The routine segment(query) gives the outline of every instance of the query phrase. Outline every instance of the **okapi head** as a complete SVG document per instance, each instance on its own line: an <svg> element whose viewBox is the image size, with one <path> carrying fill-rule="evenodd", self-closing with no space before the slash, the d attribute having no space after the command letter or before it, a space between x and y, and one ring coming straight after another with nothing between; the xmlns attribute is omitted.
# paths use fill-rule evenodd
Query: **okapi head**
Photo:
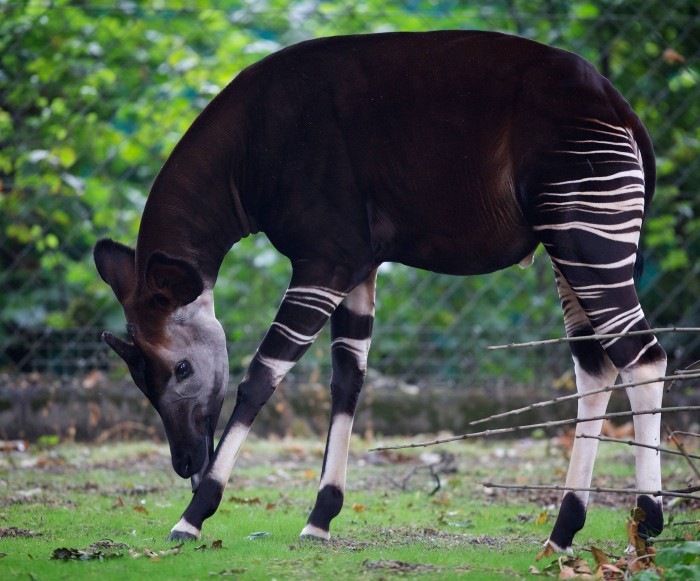
<svg viewBox="0 0 700 581"><path fill-rule="evenodd" d="M105 331L101 337L126 363L134 381L161 416L170 446L173 469L183 478L191 477L193 490L197 487L213 453L213 437L228 382L228 363L225 334L214 313L213 295L194 266L187 261L170 257L159 251L152 252L145 260L145 267L137 268L136 254L133 249L110 240L101 240L94 248L94 259L101 278L111 287L124 310L131 342L126 342Z"/></svg>

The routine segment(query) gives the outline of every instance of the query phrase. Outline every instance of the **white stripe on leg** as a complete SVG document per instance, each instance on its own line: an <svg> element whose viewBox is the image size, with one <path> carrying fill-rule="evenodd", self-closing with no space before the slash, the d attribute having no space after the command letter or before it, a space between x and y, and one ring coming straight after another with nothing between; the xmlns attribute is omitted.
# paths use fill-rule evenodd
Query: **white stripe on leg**
<svg viewBox="0 0 700 581"><path fill-rule="evenodd" d="M636 456L637 488L644 490L661 490L660 456L659 451L635 446ZM637 411L660 408L662 404L663 388L663 382L655 383L631 387L626 390L630 401L631 409ZM634 416L635 439L637 443L659 447L661 418L660 414ZM662 361L625 370L620 373L625 382L641 381L663 376L665 372L666 362Z"/></svg>
<svg viewBox="0 0 700 581"><path fill-rule="evenodd" d="M250 428L243 425L238 425L229 430L218 444L216 457L209 469L207 476L219 483L222 488L225 488L242 445L248 433Z"/></svg>
<svg viewBox="0 0 700 581"><path fill-rule="evenodd" d="M349 451L349 446L353 423L353 417L346 414L337 414L333 419L328 441L328 448L324 472L319 487L320 489L329 484L336 486L344 493L346 481L347 462Z"/></svg>

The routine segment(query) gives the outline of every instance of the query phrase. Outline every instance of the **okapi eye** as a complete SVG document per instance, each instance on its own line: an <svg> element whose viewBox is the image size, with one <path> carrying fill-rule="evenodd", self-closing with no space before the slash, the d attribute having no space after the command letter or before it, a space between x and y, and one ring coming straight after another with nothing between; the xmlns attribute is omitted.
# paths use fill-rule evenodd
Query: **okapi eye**
<svg viewBox="0 0 700 581"><path fill-rule="evenodd" d="M182 380L191 374L191 367L188 361L184 360L178 362L175 369L175 373L178 380Z"/></svg>

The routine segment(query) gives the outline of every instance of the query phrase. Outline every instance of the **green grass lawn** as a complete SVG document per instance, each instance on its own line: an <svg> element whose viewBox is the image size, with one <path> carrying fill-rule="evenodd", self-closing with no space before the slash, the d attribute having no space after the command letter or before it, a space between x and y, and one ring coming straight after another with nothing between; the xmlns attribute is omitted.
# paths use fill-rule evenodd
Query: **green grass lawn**
<svg viewBox="0 0 700 581"><path fill-rule="evenodd" d="M165 540L190 498L189 483L176 477L170 466L167 446L147 442L94 445L65 444L0 456L0 578L41 579L206 579L225 575L241 579L385 579L398 576L425 579L538 579L529 567L542 569L556 558L534 561L552 526L559 494L545 491L509 491L484 489L480 481L562 484L567 464L566 450L553 441L523 438L511 441L464 442L402 453L367 453L377 442L353 441L344 511L333 523L331 542L300 541L298 537L313 504L323 451L321 441L250 439L242 452L218 513L205 522L202 540L180 546ZM626 520L633 501L630 497L597 494L591 506L586 526L577 537L577 552L594 563L586 549L593 545L608 553L621 555L626 544ZM603 486L634 487L632 449L608 443L601 446L594 483ZM672 488L685 486L691 472L682 458L665 458L665 485ZM700 512L676 501L667 512L667 518L677 521L698 520ZM52 559L55 549L72 548L103 559L81 560ZM670 526L663 536L697 535L697 526ZM440 461L434 476L424 462Z"/></svg>

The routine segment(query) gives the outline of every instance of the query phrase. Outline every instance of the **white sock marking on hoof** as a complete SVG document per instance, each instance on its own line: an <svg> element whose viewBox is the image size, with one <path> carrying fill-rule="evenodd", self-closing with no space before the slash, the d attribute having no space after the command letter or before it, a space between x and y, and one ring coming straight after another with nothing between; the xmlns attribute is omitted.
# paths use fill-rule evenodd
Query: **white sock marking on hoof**
<svg viewBox="0 0 700 581"><path fill-rule="evenodd" d="M545 550L548 546L556 553L569 555L573 555L573 550L571 546L566 548L562 548L556 543L549 539L544 543L543 547Z"/></svg>
<svg viewBox="0 0 700 581"><path fill-rule="evenodd" d="M304 528L300 534L300 537L312 537L325 540L330 540L330 531L325 531L313 525L307 524Z"/></svg>
<svg viewBox="0 0 700 581"><path fill-rule="evenodd" d="M192 535L197 538L200 538L201 534L201 530L191 524L182 517L178 523L171 529L171 533L176 532L183 532Z"/></svg>

